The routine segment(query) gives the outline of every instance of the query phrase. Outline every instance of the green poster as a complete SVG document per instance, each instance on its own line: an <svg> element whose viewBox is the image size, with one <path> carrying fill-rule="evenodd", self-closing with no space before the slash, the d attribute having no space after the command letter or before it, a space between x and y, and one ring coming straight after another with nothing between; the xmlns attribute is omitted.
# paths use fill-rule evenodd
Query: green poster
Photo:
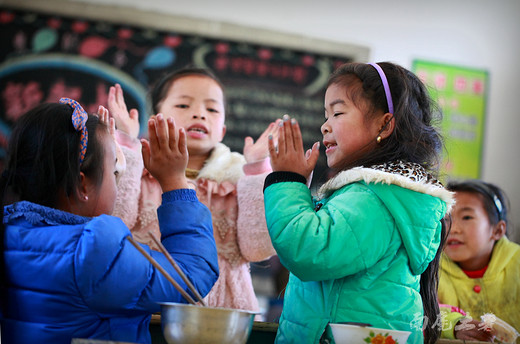
<svg viewBox="0 0 520 344"><path fill-rule="evenodd" d="M443 113L443 120L441 126L441 130L445 140L446 149L443 154L443 159L441 169L441 176L450 179L457 179L480 178L485 121L488 71L419 60L414 60L412 69L419 78L429 87L432 98L438 102Z"/></svg>

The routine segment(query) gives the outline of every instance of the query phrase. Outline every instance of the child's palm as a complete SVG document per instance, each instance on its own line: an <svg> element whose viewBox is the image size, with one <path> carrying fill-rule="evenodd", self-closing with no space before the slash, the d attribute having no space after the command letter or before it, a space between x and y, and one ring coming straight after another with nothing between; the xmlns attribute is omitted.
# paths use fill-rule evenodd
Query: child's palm
<svg viewBox="0 0 520 344"><path fill-rule="evenodd" d="M138 111L135 109L131 109L130 112L127 109L126 103L125 103L122 89L120 85L116 84L115 86L110 87L109 91L108 100L108 105L109 111L111 115L115 120L117 129L121 130L133 138L137 138L139 134L140 128L138 117Z"/></svg>
<svg viewBox="0 0 520 344"><path fill-rule="evenodd" d="M185 175L185 171L188 161L188 153L186 143L186 135L184 129L177 129L171 117L167 122L162 115L158 115L151 118L148 123L148 128L150 140L141 140L143 147L142 153L145 167L158 181L163 191L164 192L182 188L188 188L188 184Z"/></svg>
<svg viewBox="0 0 520 344"><path fill-rule="evenodd" d="M261 135L255 143L252 137L246 137L243 151L245 159L249 163L262 160L266 158L269 154L268 147L268 139L271 135L276 145L278 134L278 128L277 124L282 120L277 120L276 122L272 122L268 127Z"/></svg>
<svg viewBox="0 0 520 344"><path fill-rule="evenodd" d="M283 121L283 125L278 127L278 146L276 147L273 139L269 140L269 151L271 159L271 164L274 171L284 171L297 173L303 176L309 180L309 178L317 162L319 154L319 142L315 143L312 148L308 150L304 153L303 145L300 128L296 121L292 122L289 117Z"/></svg>

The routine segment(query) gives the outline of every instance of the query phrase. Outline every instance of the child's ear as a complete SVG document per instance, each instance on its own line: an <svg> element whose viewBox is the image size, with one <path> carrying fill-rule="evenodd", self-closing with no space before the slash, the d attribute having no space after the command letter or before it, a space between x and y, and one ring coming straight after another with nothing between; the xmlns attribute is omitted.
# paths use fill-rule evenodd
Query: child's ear
<svg viewBox="0 0 520 344"><path fill-rule="evenodd" d="M497 241L503 237L505 235L506 231L506 224L504 220L501 220L495 225L493 229L492 238L496 241Z"/></svg>
<svg viewBox="0 0 520 344"><path fill-rule="evenodd" d="M86 202L88 201L88 197L90 186L90 184L83 172L80 172L80 182L78 186L78 198L79 202Z"/></svg>
<svg viewBox="0 0 520 344"><path fill-rule="evenodd" d="M389 137L394 130L395 126L395 121L394 117L392 113L385 113L381 118L381 128L379 133L379 137L380 135L382 139Z"/></svg>
<svg viewBox="0 0 520 344"><path fill-rule="evenodd" d="M220 142L222 141L225 135L226 131L226 125L223 125L221 139L220 137Z"/></svg>

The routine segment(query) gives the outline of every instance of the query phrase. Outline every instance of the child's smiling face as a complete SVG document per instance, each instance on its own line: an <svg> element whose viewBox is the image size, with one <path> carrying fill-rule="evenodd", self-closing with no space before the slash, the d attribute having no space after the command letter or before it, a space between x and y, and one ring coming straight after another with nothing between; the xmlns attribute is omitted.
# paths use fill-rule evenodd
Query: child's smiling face
<svg viewBox="0 0 520 344"><path fill-rule="evenodd" d="M356 106L348 96L346 87L336 84L332 84L327 88L325 96L325 122L321 127L321 131L323 135L323 143L326 148L327 163L330 168L339 168L355 161L375 148L376 144L376 138L379 132L379 125L377 121L368 119L364 112Z"/></svg>
<svg viewBox="0 0 520 344"><path fill-rule="evenodd" d="M226 129L224 122L225 118L224 99L223 90L216 81L206 76L192 75L187 75L174 81L170 87L166 96L159 106L159 111L167 118L172 116L177 127L182 127L186 130L187 138L187 145L190 156L195 155L208 155L217 143L221 142L224 136Z"/></svg>
<svg viewBox="0 0 520 344"><path fill-rule="evenodd" d="M464 270L473 271L482 269L488 265L495 242L503 235L496 236L495 226L491 224L480 194L472 192L461 191L457 191L455 195L456 203L451 213L452 222L451 229L446 242L444 252Z"/></svg>

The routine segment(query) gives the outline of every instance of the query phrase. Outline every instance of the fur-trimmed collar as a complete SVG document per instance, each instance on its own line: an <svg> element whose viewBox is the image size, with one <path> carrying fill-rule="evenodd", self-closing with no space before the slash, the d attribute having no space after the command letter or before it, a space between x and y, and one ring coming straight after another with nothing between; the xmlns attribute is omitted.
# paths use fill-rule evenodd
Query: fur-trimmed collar
<svg viewBox="0 0 520 344"><path fill-rule="evenodd" d="M236 184L240 178L244 175L243 166L246 162L246 161L242 154L235 152L231 152L227 146L221 143L218 143L213 150L198 175L197 179L202 178L213 180L219 183L226 181Z"/></svg>
<svg viewBox="0 0 520 344"><path fill-rule="evenodd" d="M339 173L319 188L316 199L320 200L328 196L334 191L348 184L362 180L367 183L384 183L397 185L415 191L437 197L444 201L447 204L448 212L454 204L454 198L453 193L444 188L441 183L420 165L416 163L398 161L389 163L367 167L356 167Z"/></svg>

